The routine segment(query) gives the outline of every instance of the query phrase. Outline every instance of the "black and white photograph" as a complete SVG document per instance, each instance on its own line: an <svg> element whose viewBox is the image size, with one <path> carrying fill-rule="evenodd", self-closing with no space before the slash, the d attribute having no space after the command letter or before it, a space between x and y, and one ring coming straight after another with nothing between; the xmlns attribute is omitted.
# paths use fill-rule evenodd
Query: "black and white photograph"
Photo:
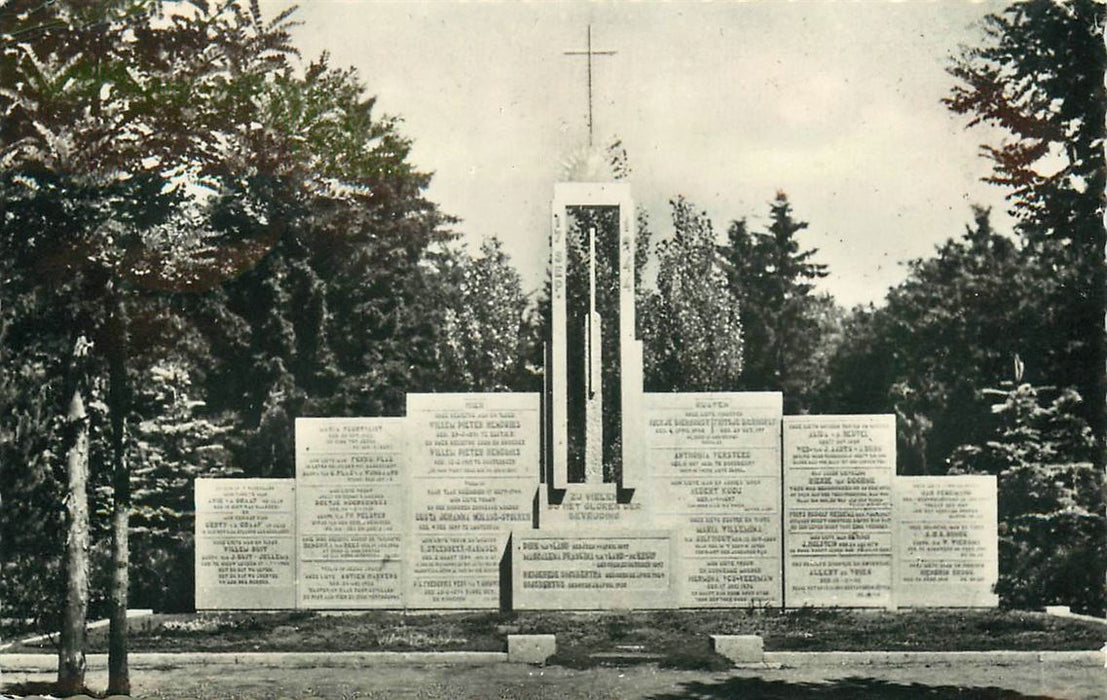
<svg viewBox="0 0 1107 700"><path fill-rule="evenodd" d="M0 700L80 698L183 700L357 700L1090 699L1107 697L1107 150L1107 6L1099 0L410 1L406 0L0 0Z"/></svg>

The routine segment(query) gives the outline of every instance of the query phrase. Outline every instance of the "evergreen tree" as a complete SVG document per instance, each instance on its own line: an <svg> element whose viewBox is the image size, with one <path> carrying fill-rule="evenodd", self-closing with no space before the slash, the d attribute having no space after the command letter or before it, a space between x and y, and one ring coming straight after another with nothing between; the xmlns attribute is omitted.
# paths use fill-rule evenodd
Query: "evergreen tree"
<svg viewBox="0 0 1107 700"><path fill-rule="evenodd" d="M745 337L745 366L740 385L744 390L775 390L784 392L786 414L808 410L822 379L827 355L823 343L837 330L837 314L831 297L814 295L814 280L827 276L826 265L810 262L818 249L801 250L796 235L809 225L793 217L791 204L785 193L779 191L770 206L770 225L764 233L750 232L745 220L733 221L728 230L728 243L720 248L732 293L739 299L743 310L742 321Z"/></svg>
<svg viewBox="0 0 1107 700"><path fill-rule="evenodd" d="M1001 400L991 406L992 432L983 442L958 447L951 460L951 473L988 473L998 475L998 499L1000 570L997 591L1006 605L1024 608L1063 603L1090 614L1102 615L1105 608L1103 581L1107 571L1107 522L1100 475L1091 462L1096 443L1085 421L1079 415L1080 397L1072 390L1055 391L1025 383L1018 377L1015 382L1005 382L1004 390L988 390L988 395ZM1055 395L1047 402L1042 401L1046 392Z"/></svg>

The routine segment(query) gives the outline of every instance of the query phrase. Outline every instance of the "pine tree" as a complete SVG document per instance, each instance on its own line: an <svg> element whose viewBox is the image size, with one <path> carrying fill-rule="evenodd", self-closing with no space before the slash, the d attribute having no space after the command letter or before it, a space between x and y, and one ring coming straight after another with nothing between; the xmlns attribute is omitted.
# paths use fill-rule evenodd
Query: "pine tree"
<svg viewBox="0 0 1107 700"><path fill-rule="evenodd" d="M996 589L1006 605L1024 608L1063 603L1090 614L1102 615L1106 605L1102 583L1107 572L1107 520L1105 516L1101 475L1092 463L1096 443L1088 426L1079 414L1080 396L1071 390L1056 391L1022 382L1020 377L1014 382L1004 382L1004 388L985 392L999 401L991 406L993 430L984 442L960 446L951 457L951 473L988 473L998 475L998 505L1000 548L1000 576ZM1044 394L1053 394L1052 400L1044 401Z"/></svg>
<svg viewBox="0 0 1107 700"><path fill-rule="evenodd" d="M719 250L726 263L731 292L740 300L743 310L742 321L746 339L745 362L741 385L744 390L775 390L784 392L786 413L795 413L809 408L819 384L825 362L824 337L834 332L837 321L832 299L814 295L814 280L827 276L826 265L810 262L818 249L801 250L797 235L809 225L793 217L791 204L785 193L779 191L770 206L770 224L765 232L751 233L745 221L734 221L728 229L728 243Z"/></svg>

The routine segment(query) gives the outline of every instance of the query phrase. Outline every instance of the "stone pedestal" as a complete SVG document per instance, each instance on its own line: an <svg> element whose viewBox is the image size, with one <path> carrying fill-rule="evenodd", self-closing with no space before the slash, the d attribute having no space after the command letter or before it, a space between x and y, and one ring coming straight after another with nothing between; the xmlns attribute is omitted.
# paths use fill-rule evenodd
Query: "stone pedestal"
<svg viewBox="0 0 1107 700"><path fill-rule="evenodd" d="M761 637L756 635L710 635L711 643L713 651L737 664L756 664L764 662L764 656L763 641Z"/></svg>
<svg viewBox="0 0 1107 700"><path fill-rule="evenodd" d="M508 638L508 663L544 664L548 658L556 654L556 637L552 634L510 634Z"/></svg>

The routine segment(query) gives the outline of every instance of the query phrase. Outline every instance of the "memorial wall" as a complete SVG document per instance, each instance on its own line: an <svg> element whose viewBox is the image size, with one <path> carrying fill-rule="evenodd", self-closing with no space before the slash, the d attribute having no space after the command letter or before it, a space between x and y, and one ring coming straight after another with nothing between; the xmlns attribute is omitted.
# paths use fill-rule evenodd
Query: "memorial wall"
<svg viewBox="0 0 1107 700"><path fill-rule="evenodd" d="M297 606L301 608L402 608L404 600L401 564L405 557L406 508L403 479L405 439L403 418L304 418L296 421L296 502L299 575Z"/></svg>
<svg viewBox="0 0 1107 700"><path fill-rule="evenodd" d="M993 587L998 575L998 535L996 491L996 477L989 475L896 477L894 490L896 539L895 576L893 587L896 605L903 607L993 607L999 604Z"/></svg>
<svg viewBox="0 0 1107 700"><path fill-rule="evenodd" d="M893 416L782 416L779 393L644 394L635 414L641 416L637 488L621 489L614 483L541 484L539 395L492 394L411 394L404 418L305 418L296 420L296 479L197 479L196 484L196 604L198 609L593 609L841 606L845 607L994 606L997 569L995 477L895 477L895 429Z"/></svg>
<svg viewBox="0 0 1107 700"><path fill-rule="evenodd" d="M635 325L635 208L629 185L588 168L577 181L556 183L550 213L550 322L542 394L486 393L408 394L404 418L297 418L295 480L196 480L196 604L199 609L270 608L561 609L944 605L994 605L997 567L995 479L972 477L896 478L895 419L890 415L783 416L781 393L644 393L642 344Z"/></svg>
<svg viewBox="0 0 1107 700"><path fill-rule="evenodd" d="M892 481L895 475L895 423L892 415L826 415L818 416L788 416L783 419L784 472L785 606L887 607L891 605L892 533Z"/></svg>
<svg viewBox="0 0 1107 700"><path fill-rule="evenodd" d="M227 608L278 609L294 607L296 602L296 565L294 531L294 483L289 479L196 479L195 484L196 549L195 554L195 603L197 609Z"/></svg>
<svg viewBox="0 0 1107 700"><path fill-rule="evenodd" d="M529 527L534 520L539 454L539 403L537 394L408 394L407 419L412 441L408 467L411 492L411 550L408 558L408 606L418 608L500 608L501 567L512 528Z"/></svg>
<svg viewBox="0 0 1107 700"><path fill-rule="evenodd" d="M782 605L780 433L782 400L781 393L743 393L645 394L645 438L652 525L677 530L676 566L682 607L721 607L778 606Z"/></svg>

